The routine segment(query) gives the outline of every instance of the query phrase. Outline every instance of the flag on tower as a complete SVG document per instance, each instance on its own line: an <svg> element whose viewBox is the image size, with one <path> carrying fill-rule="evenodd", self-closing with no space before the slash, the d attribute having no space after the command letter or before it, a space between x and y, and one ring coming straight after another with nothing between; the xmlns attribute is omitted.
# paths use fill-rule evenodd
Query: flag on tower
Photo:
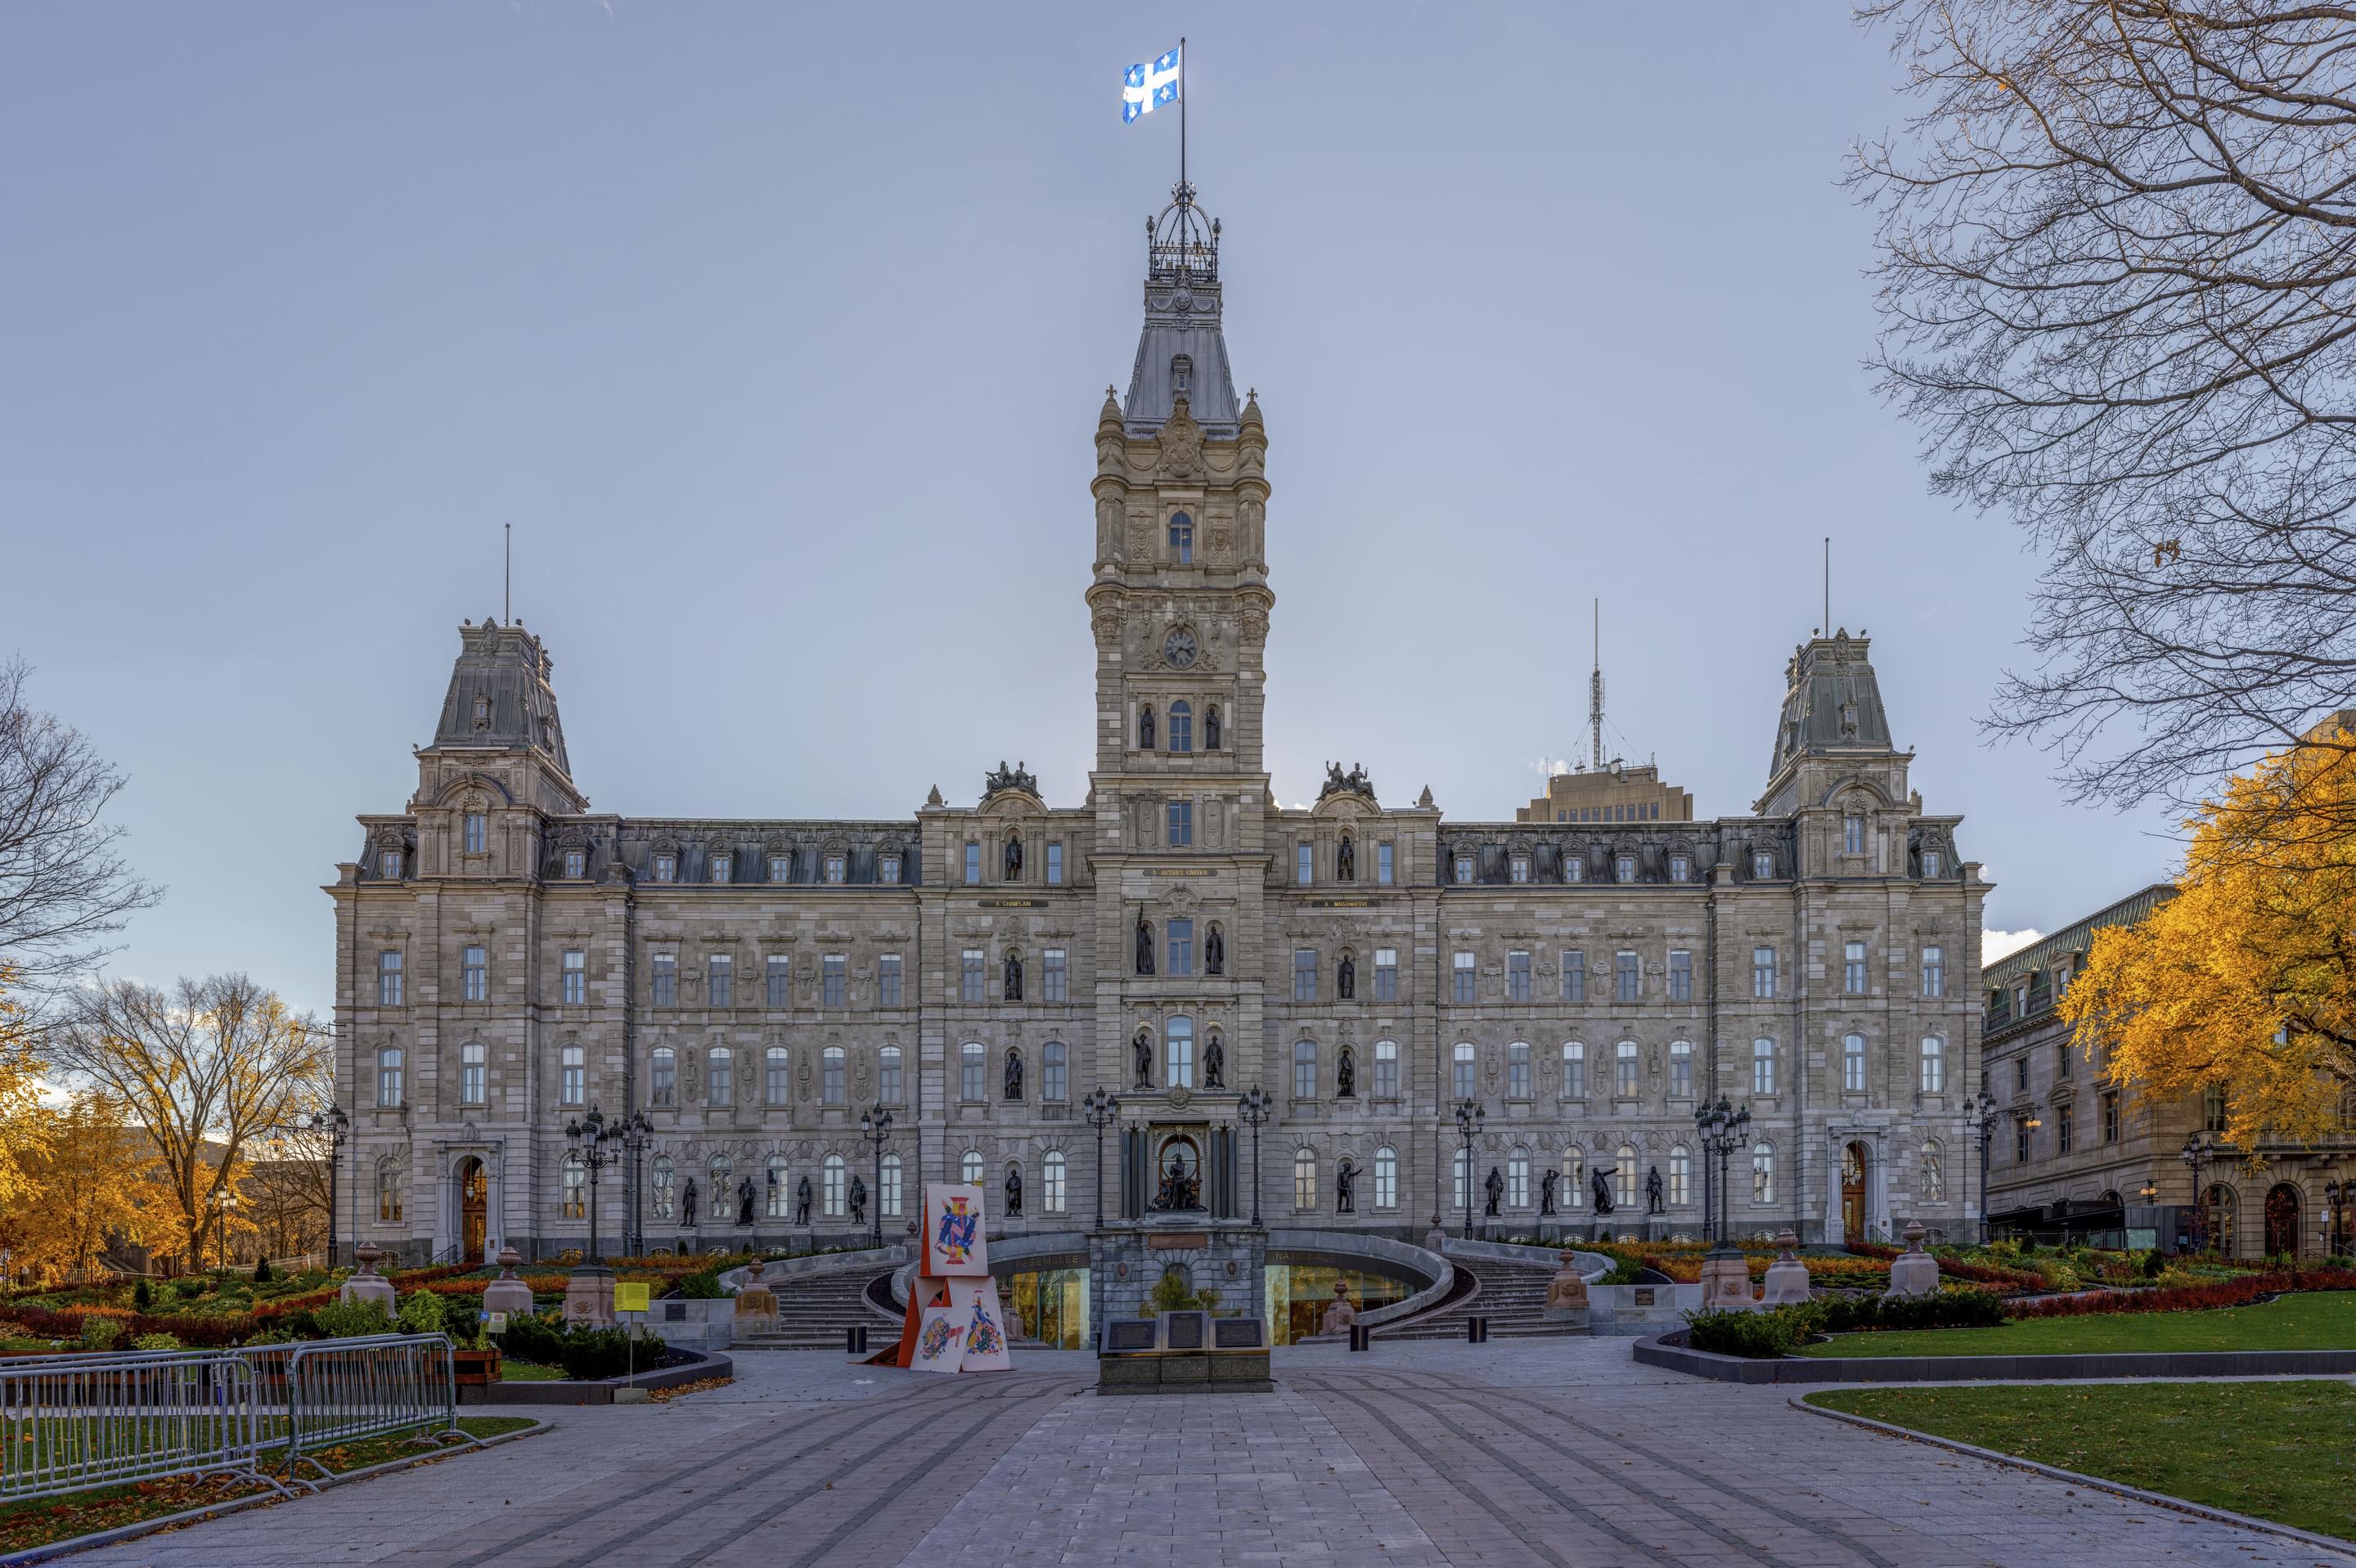
<svg viewBox="0 0 2356 1568"><path fill-rule="evenodd" d="M1183 79L1183 44L1159 57L1150 65L1140 64L1130 67L1125 74L1122 112L1124 123L1131 123L1154 109L1181 100Z"/></svg>

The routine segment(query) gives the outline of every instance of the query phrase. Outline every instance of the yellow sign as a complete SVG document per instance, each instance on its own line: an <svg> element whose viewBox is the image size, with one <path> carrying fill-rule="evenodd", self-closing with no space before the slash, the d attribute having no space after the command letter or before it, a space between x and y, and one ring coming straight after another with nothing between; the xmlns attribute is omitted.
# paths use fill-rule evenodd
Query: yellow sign
<svg viewBox="0 0 2356 1568"><path fill-rule="evenodd" d="M649 1285L644 1282L630 1283L617 1282L615 1286L615 1311L619 1312L645 1312L649 1310Z"/></svg>

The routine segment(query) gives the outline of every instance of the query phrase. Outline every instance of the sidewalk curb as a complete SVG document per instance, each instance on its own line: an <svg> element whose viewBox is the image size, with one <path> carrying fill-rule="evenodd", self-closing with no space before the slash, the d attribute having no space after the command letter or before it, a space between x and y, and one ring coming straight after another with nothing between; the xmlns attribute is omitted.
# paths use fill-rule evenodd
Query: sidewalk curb
<svg viewBox="0 0 2356 1568"><path fill-rule="evenodd" d="M2319 1534L2278 1522L2136 1488L2125 1483L2069 1470L1936 1435L1806 1403L1804 1395L1791 1395L1786 1402L1797 1410L2014 1468L2168 1509L2290 1539L2309 1547L2327 1551L2345 1560L2356 1561L2356 1541Z"/></svg>

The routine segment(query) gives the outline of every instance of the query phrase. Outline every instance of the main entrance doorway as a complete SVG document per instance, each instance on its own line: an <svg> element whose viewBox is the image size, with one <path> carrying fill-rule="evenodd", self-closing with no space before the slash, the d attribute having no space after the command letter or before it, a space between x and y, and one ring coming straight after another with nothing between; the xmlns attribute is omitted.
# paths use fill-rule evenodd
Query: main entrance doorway
<svg viewBox="0 0 2356 1568"><path fill-rule="evenodd" d="M2269 1189L2265 1201L2265 1249L2267 1256L2296 1257L2299 1250L2299 1200L2297 1189L2288 1183L2278 1183Z"/></svg>
<svg viewBox="0 0 2356 1568"><path fill-rule="evenodd" d="M1844 1147L1841 1162L1841 1212L1845 1243L1853 1245L1865 1241L1867 1216L1866 1172L1867 1152L1862 1143L1851 1142Z"/></svg>
<svg viewBox="0 0 2356 1568"><path fill-rule="evenodd" d="M486 1259L487 1181L485 1168L480 1158L470 1156L462 1160L459 1170L461 1261L468 1267L480 1267Z"/></svg>

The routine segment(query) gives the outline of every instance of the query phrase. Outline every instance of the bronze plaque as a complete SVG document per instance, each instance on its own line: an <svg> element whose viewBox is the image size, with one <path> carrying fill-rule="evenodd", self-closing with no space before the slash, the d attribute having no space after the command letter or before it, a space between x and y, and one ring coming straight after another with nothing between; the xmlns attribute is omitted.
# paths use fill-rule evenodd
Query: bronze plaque
<svg viewBox="0 0 2356 1568"><path fill-rule="evenodd" d="M1174 1250L1207 1248L1210 1239L1206 1233L1150 1234L1148 1243L1151 1250Z"/></svg>
<svg viewBox="0 0 2356 1568"><path fill-rule="evenodd" d="M1655 1287L1640 1285L1633 1287L1633 1305L1640 1307L1650 1307L1655 1304Z"/></svg>

